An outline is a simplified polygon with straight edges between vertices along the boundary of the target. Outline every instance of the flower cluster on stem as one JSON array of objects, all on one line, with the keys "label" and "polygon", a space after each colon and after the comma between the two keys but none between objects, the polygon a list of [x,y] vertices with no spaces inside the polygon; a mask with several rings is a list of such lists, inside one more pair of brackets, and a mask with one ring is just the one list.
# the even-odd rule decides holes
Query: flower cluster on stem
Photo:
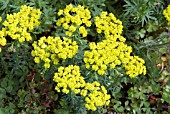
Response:
[{"label": "flower cluster on stem", "polygon": [[170,25],[170,6],[169,4],[167,8],[163,10],[163,14],[167,21],[168,21],[168,25]]},{"label": "flower cluster on stem", "polygon": [[58,16],[62,17],[58,19],[56,23],[57,26],[62,26],[65,30],[66,35],[68,36],[72,36],[72,34],[78,30],[79,32],[82,36],[82,37],[86,37],[87,36],[87,32],[86,27],[90,27],[91,25],[91,20],[90,22],[91,14],[89,10],[84,8],[84,6],[79,5],[76,7],[74,7],[71,3],[69,6],[68,4],[64,10],[60,9],[58,13]]},{"label": "flower cluster on stem", "polygon": [[92,83],[86,83],[83,76],[81,76],[80,71],[80,70],[79,66],[74,65],[70,65],[67,67],[62,67],[62,66],[58,68],[58,72],[56,72],[54,76],[53,81],[57,83],[57,86],[55,88],[58,92],[62,92],[61,91],[66,94],[67,94],[71,91],[72,91],[76,94],[79,94],[85,98],[85,107],[89,110],[93,110],[93,111],[97,110],[97,107],[100,107],[105,105],[109,105],[110,100],[110,96],[107,92],[106,88],[103,86],[101,86],[99,82],[95,81]]},{"label": "flower cluster on stem", "polygon": [[104,36],[105,40],[103,40],[97,43],[93,42],[92,42],[89,44],[90,50],[84,52],[84,61],[87,69],[88,68],[89,69],[90,68],[95,71],[100,75],[104,75],[106,70],[109,68],[113,69],[117,66],[120,65],[124,67],[126,71],[126,74],[133,78],[139,75],[140,74],[146,74],[146,66],[143,64],[145,63],[143,59],[142,59],[137,56],[133,56],[129,55],[132,53],[132,47],[130,46],[128,46],[124,43],[126,39],[122,36],[121,35],[123,27],[122,22],[115,17],[112,13],[103,12],[99,15],[101,16],[96,16],[94,21],[97,29],[97,33],[105,35]]},{"label": "flower cluster on stem", "polygon": [[73,58],[73,56],[77,53],[78,49],[78,45],[77,45],[76,41],[72,41],[72,40],[65,37],[62,38],[58,37],[54,37],[50,36],[46,38],[45,36],[43,37],[41,37],[38,41],[34,41],[34,43],[32,44],[34,48],[34,50],[32,50],[31,54],[34,58],[34,60],[36,63],[40,63],[41,60],[44,61],[44,66],[45,68],[49,68],[50,67],[50,63],[53,62],[53,64],[58,64],[59,60],[62,59]]},{"label": "flower cluster on stem", "polygon": [[[39,19],[41,14],[41,11],[38,9],[34,9],[34,8],[29,6],[23,5],[18,13],[8,14],[7,15],[6,20],[2,23],[3,27],[1,31],[0,32],[0,44],[1,46],[5,46],[7,42],[5,37],[7,36],[7,35],[11,37],[12,39],[17,40],[20,42],[28,41],[32,40],[32,38],[29,32],[32,32],[34,28],[35,27],[40,25]],[[1,52],[1,47],[0,50]]]},{"label": "flower cluster on stem", "polygon": [[117,17],[113,16],[115,15],[111,13],[107,14],[109,13],[102,11],[104,12],[101,12],[100,16],[96,16],[94,21],[97,29],[97,33],[101,34],[103,33],[106,39],[109,39],[114,41],[118,40],[124,42],[126,39],[120,36],[123,30],[123,26],[121,21],[115,18]]}]

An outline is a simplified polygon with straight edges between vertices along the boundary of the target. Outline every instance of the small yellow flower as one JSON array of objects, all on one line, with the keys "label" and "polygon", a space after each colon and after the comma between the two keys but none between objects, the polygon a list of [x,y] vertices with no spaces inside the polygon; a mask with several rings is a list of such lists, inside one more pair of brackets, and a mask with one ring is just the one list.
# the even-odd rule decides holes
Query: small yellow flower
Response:
[{"label": "small yellow flower", "polygon": [[39,57],[35,57],[34,59],[35,63],[40,63],[40,58]]},{"label": "small yellow flower", "polygon": [[102,75],[106,72],[104,70],[100,70],[99,68],[98,73],[100,75]]},{"label": "small yellow flower", "polygon": [[92,70],[98,71],[97,70],[99,69],[97,65],[92,65]]},{"label": "small yellow flower", "polygon": [[58,17],[59,16],[63,14],[63,10],[60,9],[58,13]]},{"label": "small yellow flower", "polygon": [[50,68],[50,63],[46,62],[44,65],[44,66],[46,69]]}]

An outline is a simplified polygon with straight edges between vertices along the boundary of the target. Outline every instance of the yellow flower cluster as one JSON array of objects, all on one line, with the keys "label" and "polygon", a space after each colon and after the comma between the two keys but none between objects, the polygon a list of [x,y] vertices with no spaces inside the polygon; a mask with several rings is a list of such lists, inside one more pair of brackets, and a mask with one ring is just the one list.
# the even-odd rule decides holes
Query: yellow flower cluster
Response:
[{"label": "yellow flower cluster", "polygon": [[146,68],[144,65],[144,60],[136,56],[130,56],[130,55],[132,51],[132,47],[128,46],[124,43],[126,39],[122,36],[121,35],[123,28],[122,22],[115,17],[112,13],[103,12],[99,15],[101,16],[96,16],[94,21],[97,28],[97,33],[103,33],[106,40],[99,42],[97,44],[93,42],[90,43],[90,51],[85,51],[84,54],[84,60],[86,67],[86,68],[90,68],[95,71],[97,71],[99,75],[103,75],[108,67],[114,69],[117,65],[121,65],[127,70],[126,73],[128,75],[132,78],[135,77],[140,74],[146,74]]},{"label": "yellow flower cluster", "polygon": [[39,9],[35,9],[32,7],[31,7],[24,5],[25,6],[21,6],[21,8],[19,12],[18,13],[8,14],[7,15],[6,19],[3,23],[4,28],[5,36],[8,35],[13,39],[16,39],[20,41],[18,42],[24,42],[25,40],[28,41],[32,40],[32,38],[29,32],[33,31],[33,30],[35,26],[39,26],[40,24],[41,23],[37,20],[40,18],[41,12]]},{"label": "yellow flower cluster", "polygon": [[80,94],[81,96],[85,97],[85,107],[89,110],[93,110],[94,112],[97,108],[98,107],[105,105],[109,105],[110,101],[110,96],[107,92],[106,88],[104,86],[100,86],[100,83],[96,82],[98,81],[94,81],[93,83],[86,83],[84,79],[81,75],[79,66],[68,65],[70,66],[66,67],[60,67],[59,66],[58,71],[54,76],[53,81],[57,82],[57,86],[55,88],[58,92],[62,92],[61,91],[66,94],[67,94],[71,91],[72,91],[76,94]]},{"label": "yellow flower cluster", "polygon": [[87,31],[85,27],[86,25],[86,27],[90,27],[91,25],[91,20],[90,22],[91,15],[89,10],[84,8],[83,6],[79,5],[77,7],[73,7],[73,6],[71,3],[69,6],[68,4],[64,10],[59,10],[58,15],[61,16],[62,16],[56,23],[57,26],[62,26],[66,31],[66,35],[70,36],[78,29],[80,33],[84,37],[88,36],[87,35]]},{"label": "yellow flower cluster", "polygon": [[54,64],[58,64],[59,60],[62,59],[73,58],[73,56],[77,53],[78,49],[78,45],[77,45],[76,41],[71,41],[73,40],[64,37],[61,39],[60,37],[56,37],[48,36],[50,37],[45,38],[47,37],[41,37],[38,41],[34,41],[34,43],[32,44],[34,48],[31,53],[34,58],[35,56],[34,60],[36,63],[40,63],[41,60],[44,61],[45,64],[44,65],[45,68],[49,68],[50,66],[51,59]]},{"label": "yellow flower cluster", "polygon": [[111,96],[108,94],[107,95],[107,91],[105,87],[104,86],[100,86],[100,85],[101,84],[96,81],[92,82],[94,83],[86,83],[85,88],[85,90],[91,91],[91,93],[86,96],[85,99],[86,103],[85,106],[88,110],[92,110],[95,111],[96,109],[96,107],[100,107],[104,105],[109,105]]},{"label": "yellow flower cluster", "polygon": [[169,4],[167,8],[163,10],[163,14],[167,21],[168,21],[168,25],[170,25],[170,6]]},{"label": "yellow flower cluster", "polygon": [[[5,35],[6,37],[5,33],[5,29],[3,28],[0,32],[0,46],[5,46],[7,41],[6,40]],[[2,21],[2,17],[0,17],[0,23]],[[2,51],[1,47],[0,49],[0,53]]]},{"label": "yellow flower cluster", "polygon": [[[5,46],[6,44],[5,34],[3,30],[1,31],[0,32],[0,46]],[[0,47],[0,53],[2,49]]]},{"label": "yellow flower cluster", "polygon": [[123,65],[126,70],[127,70],[126,74],[130,76],[132,78],[136,77],[137,75],[141,74],[145,75],[146,73],[146,68],[143,64],[145,63],[143,59],[142,59],[137,56],[131,56],[127,59],[130,59],[128,60],[129,62]]},{"label": "yellow flower cluster", "polygon": [[122,32],[123,28],[122,22],[115,17],[114,14],[110,13],[108,14],[107,12],[103,12],[99,15],[101,16],[96,16],[94,21],[97,28],[97,33],[103,33],[105,35],[106,39],[110,39],[116,41],[118,38],[120,42],[121,40],[123,43],[126,39],[120,36]]},{"label": "yellow flower cluster", "polygon": [[84,61],[86,65],[86,68],[90,68],[91,65],[92,69],[92,70],[97,71],[99,75],[103,75],[105,72],[105,71],[108,67],[109,65],[112,69],[113,68],[117,65],[120,65],[121,63],[118,57],[120,52],[121,52],[121,48],[118,48],[122,45],[124,45],[122,42],[121,44],[119,43],[114,41],[108,40],[103,40],[102,42],[98,42],[97,44],[93,42],[89,44],[90,48],[90,51],[85,51],[84,54]]},{"label": "yellow flower cluster", "polygon": [[146,72],[146,67],[142,64],[144,64],[144,60],[135,56],[136,57],[130,56],[131,51],[132,53],[132,48],[124,43],[122,42],[113,41],[108,39],[109,40],[103,40],[102,42],[94,43],[95,42],[90,43],[90,51],[85,51],[84,54],[84,61],[87,69],[88,68],[92,67],[92,70],[97,71],[99,75],[103,75],[108,67],[113,69],[118,65],[123,65],[127,71],[127,73],[130,77],[134,77],[138,75],[143,73],[144,75]]},{"label": "yellow flower cluster", "polygon": [[81,88],[85,86],[85,82],[83,77],[80,74],[80,68],[77,66],[70,65],[67,67],[62,67],[62,66],[58,68],[58,72],[56,73],[55,74],[53,80],[53,81],[57,82],[57,86],[55,87],[55,91],[56,89],[59,93],[60,92],[60,88],[62,88],[62,92],[66,94],[68,94],[70,89],[76,93],[76,94],[80,93],[81,89]]}]

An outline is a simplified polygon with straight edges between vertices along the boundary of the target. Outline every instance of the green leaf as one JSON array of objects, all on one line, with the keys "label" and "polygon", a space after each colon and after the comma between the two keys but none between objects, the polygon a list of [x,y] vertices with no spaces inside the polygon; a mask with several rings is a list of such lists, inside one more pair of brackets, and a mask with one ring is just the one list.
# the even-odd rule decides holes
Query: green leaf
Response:
[{"label": "green leaf", "polygon": [[0,114],[5,114],[1,108],[0,109]]},{"label": "green leaf", "polygon": [[4,78],[1,82],[1,87],[6,88],[7,86],[7,78]]},{"label": "green leaf", "polygon": [[163,92],[162,99],[168,103],[170,104],[170,99],[169,101],[170,97],[170,86],[168,85],[163,88]]},{"label": "green leaf", "polygon": [[6,87],[6,91],[9,93],[11,93],[13,89],[13,86],[10,85]]},{"label": "green leaf", "polygon": [[0,4],[2,4],[2,7],[1,5],[0,10],[4,10],[7,6],[9,2],[9,0],[0,0]]},{"label": "green leaf", "polygon": [[0,100],[2,100],[2,99],[7,97],[6,94],[6,90],[2,88],[0,88]]},{"label": "green leaf", "polygon": [[125,107],[121,106],[117,108],[118,112],[123,112],[124,110],[124,108]]},{"label": "green leaf", "polygon": [[54,112],[54,114],[70,114],[70,111],[66,109],[56,109]]},{"label": "green leaf", "polygon": [[126,101],[125,103],[125,107],[129,105],[129,101]]}]

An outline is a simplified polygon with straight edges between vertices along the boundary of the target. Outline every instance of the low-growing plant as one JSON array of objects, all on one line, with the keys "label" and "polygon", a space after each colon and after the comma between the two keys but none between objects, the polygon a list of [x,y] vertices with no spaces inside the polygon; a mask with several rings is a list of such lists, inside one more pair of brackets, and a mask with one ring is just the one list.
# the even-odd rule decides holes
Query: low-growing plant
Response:
[{"label": "low-growing plant", "polygon": [[[20,1],[13,3],[10,1],[4,1],[0,2],[2,5],[0,9],[1,13],[0,22],[0,83],[0,113],[8,114],[13,114],[17,113],[22,114],[26,113],[41,114],[47,113],[62,114],[86,114],[90,113],[94,114],[115,113],[165,113],[169,113],[169,81],[170,75],[169,62],[170,58],[169,53],[169,12],[170,14],[169,6],[164,9],[163,6],[164,2],[157,0],[150,1],[146,0],[142,1],[140,0],[120,1],[119,5],[112,9],[112,5],[119,2],[115,0],[113,4],[112,2],[103,0],[90,1],[84,0],[61,1],[39,0],[28,0],[24,2]],[[124,4],[125,9],[120,16],[114,13],[120,14],[121,4]],[[132,34],[128,33],[127,29],[132,27],[129,31],[136,35],[132,41]],[[163,16],[159,19],[159,15]],[[133,24],[137,24],[136,28]],[[160,34],[156,33],[158,30]]]}]

